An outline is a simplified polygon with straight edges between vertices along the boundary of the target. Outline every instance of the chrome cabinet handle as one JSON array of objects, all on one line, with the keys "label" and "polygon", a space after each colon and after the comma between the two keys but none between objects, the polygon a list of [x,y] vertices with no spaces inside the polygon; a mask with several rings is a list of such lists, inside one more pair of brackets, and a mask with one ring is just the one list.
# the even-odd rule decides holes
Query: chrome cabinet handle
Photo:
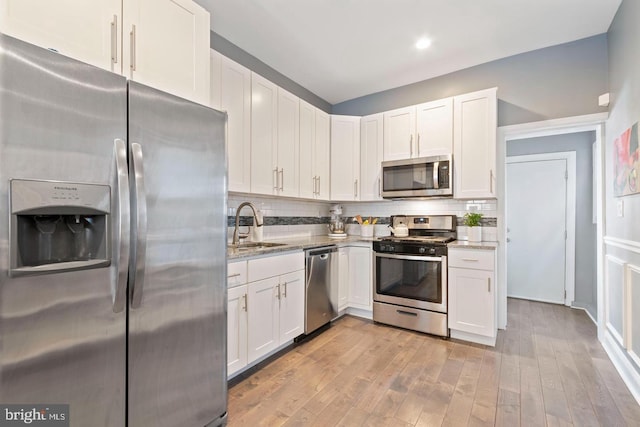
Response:
[{"label": "chrome cabinet handle", "polygon": [[277,287],[277,292],[276,297],[279,301],[281,298],[281,290],[280,286],[282,285],[278,284]]},{"label": "chrome cabinet handle", "polygon": [[416,145],[417,157],[420,157],[420,135],[419,133],[417,134]]},{"label": "chrome cabinet handle", "polygon": [[113,257],[117,260],[117,274],[113,300],[113,305],[112,309],[116,313],[122,312],[125,308],[130,244],[130,206],[129,177],[127,167],[127,152],[126,143],[120,139],[115,139],[114,144],[116,167],[117,195],[118,209],[118,232],[120,243],[117,256]]},{"label": "chrome cabinet handle", "polygon": [[132,308],[138,308],[141,304],[144,283],[147,231],[147,214],[146,195],[143,160],[143,156],[141,145],[137,143],[130,143],[130,150],[130,175],[134,177],[131,194],[132,198],[133,211],[135,219],[133,223],[133,229],[131,234],[133,253],[130,259],[130,264],[129,271],[133,272],[130,283],[131,303]]},{"label": "chrome cabinet handle", "polygon": [[273,188],[274,190],[278,190],[279,186],[278,177],[278,168],[276,167],[273,171],[274,176],[274,180],[273,180],[275,184]]},{"label": "chrome cabinet handle", "polygon": [[238,277],[242,274],[238,273],[233,274],[226,277],[230,278]]},{"label": "chrome cabinet handle", "polygon": [[287,296],[287,282],[284,282],[282,285],[284,290],[283,291],[283,298],[286,298]]},{"label": "chrome cabinet handle", "polygon": [[317,178],[315,175],[313,178],[313,194],[316,195],[317,193],[317,181],[316,183]]},{"label": "chrome cabinet handle", "polygon": [[492,279],[488,278],[487,287],[488,292],[491,292],[491,280]]},{"label": "chrome cabinet handle", "polygon": [[118,16],[114,14],[113,19],[111,23],[111,60],[113,64],[118,63],[118,56],[117,43],[118,35],[117,37],[118,29]]},{"label": "chrome cabinet handle", "polygon": [[284,170],[285,169],[281,168],[279,174],[280,172],[280,188],[279,186],[280,191],[284,191],[283,186],[284,188]]},{"label": "chrome cabinet handle", "polygon": [[490,193],[493,193],[493,171],[491,168],[490,173]]},{"label": "chrome cabinet handle", "polygon": [[472,262],[477,262],[480,260],[476,259],[466,258],[462,258],[463,261]]},{"label": "chrome cabinet handle", "polygon": [[136,69],[136,26],[132,24],[132,29],[130,33],[130,68],[132,72],[137,70]]},{"label": "chrome cabinet handle", "polygon": [[242,308],[246,313],[248,310],[248,298],[246,292],[242,297],[244,301],[244,306]]},{"label": "chrome cabinet handle", "polygon": [[410,138],[410,142],[409,140],[410,146],[410,157],[413,157],[413,136],[411,133]]},{"label": "chrome cabinet handle", "polygon": [[382,179],[378,178],[378,183],[379,197],[381,197],[381,180]]},{"label": "chrome cabinet handle", "polygon": [[321,176],[319,176],[318,175],[317,180],[318,189],[316,194],[319,196],[320,196],[321,188]]},{"label": "chrome cabinet handle", "polygon": [[358,196],[358,180],[357,178],[354,182],[354,198],[357,198]]}]

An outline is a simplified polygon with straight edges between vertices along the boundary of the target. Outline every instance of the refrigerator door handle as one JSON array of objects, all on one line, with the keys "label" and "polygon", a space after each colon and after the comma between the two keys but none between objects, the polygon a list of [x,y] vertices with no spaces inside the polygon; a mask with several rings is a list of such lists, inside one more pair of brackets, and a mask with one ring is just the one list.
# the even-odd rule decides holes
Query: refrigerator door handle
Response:
[{"label": "refrigerator door handle", "polygon": [[130,282],[131,304],[132,309],[138,308],[141,304],[144,282],[146,250],[147,224],[147,215],[146,196],[144,178],[143,156],[141,145],[137,143],[130,143],[131,150],[130,163],[131,169],[130,174],[133,178],[132,185],[132,211],[134,219],[132,226],[131,241],[132,255],[130,259],[130,266],[129,271],[132,273]]},{"label": "refrigerator door handle", "polygon": [[116,247],[118,252],[114,258],[117,259],[117,275],[115,285],[115,289],[112,290],[113,297],[112,306],[113,312],[118,313],[123,311],[125,307],[129,256],[130,246],[129,238],[130,234],[130,209],[129,186],[129,179],[127,167],[127,152],[126,143],[120,139],[114,139],[114,146],[116,169],[117,198],[118,206],[118,230],[117,237],[120,243]]}]

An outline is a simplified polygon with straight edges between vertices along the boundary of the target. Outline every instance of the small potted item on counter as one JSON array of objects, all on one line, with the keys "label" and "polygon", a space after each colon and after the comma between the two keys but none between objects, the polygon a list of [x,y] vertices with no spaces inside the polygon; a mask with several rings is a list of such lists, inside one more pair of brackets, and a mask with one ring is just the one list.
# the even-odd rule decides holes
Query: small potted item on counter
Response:
[{"label": "small potted item on counter", "polygon": [[484,215],[476,212],[469,212],[464,215],[464,225],[467,226],[467,236],[469,242],[482,242],[482,233],[481,220]]}]

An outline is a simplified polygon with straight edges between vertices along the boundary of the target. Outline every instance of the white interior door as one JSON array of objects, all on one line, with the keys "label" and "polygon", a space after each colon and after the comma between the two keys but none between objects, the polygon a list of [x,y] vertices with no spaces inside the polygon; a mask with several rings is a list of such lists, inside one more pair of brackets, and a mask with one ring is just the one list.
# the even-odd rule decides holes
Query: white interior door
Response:
[{"label": "white interior door", "polygon": [[511,297],[565,304],[567,205],[567,159],[554,159],[550,160],[509,162],[507,168],[507,293]]}]

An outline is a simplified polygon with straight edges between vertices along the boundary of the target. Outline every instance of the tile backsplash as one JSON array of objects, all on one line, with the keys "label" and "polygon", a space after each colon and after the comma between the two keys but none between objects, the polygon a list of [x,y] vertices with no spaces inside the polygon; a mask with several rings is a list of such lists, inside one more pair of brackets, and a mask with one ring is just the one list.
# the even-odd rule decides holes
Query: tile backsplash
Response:
[{"label": "tile backsplash", "polygon": [[[347,234],[360,235],[360,226],[352,221],[353,216],[359,214],[363,217],[375,217],[379,219],[379,224],[375,226],[375,236],[389,235],[388,223],[390,215],[405,214],[456,215],[458,219],[458,239],[466,239],[466,227],[462,225],[462,218],[466,212],[475,211],[482,213],[483,241],[497,241],[497,200],[470,200],[432,199],[434,200],[408,201],[351,202],[340,203],[343,207],[343,215],[348,222]],[[321,201],[290,199],[278,197],[231,193],[228,198],[228,238],[232,237],[234,228],[236,209],[242,202],[249,201],[262,212],[265,224],[263,235],[265,240],[278,238],[303,237],[326,234],[330,216],[329,209],[334,203]],[[250,208],[244,208],[241,214],[241,232],[248,232],[253,219]]]}]

